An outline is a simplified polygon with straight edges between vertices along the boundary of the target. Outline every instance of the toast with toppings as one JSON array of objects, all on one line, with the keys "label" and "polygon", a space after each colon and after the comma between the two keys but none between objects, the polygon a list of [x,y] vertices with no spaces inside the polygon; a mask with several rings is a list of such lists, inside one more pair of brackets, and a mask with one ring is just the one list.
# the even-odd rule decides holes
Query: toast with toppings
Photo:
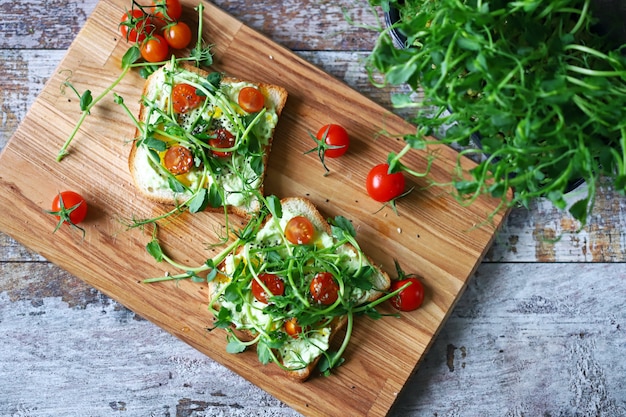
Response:
[{"label": "toast with toppings", "polygon": [[141,194],[152,201],[168,205],[187,206],[191,211],[210,210],[222,210],[225,205],[232,213],[246,217],[260,208],[259,197],[263,195],[263,183],[276,125],[287,99],[287,91],[280,86],[250,82],[205,71],[185,64],[169,63],[153,73],[145,82],[135,136],[129,158],[129,167],[134,183]]},{"label": "toast with toppings", "polygon": [[274,215],[268,214],[242,245],[225,258],[219,267],[220,272],[209,284],[209,305],[216,319],[215,326],[228,330],[228,352],[237,353],[254,343],[260,362],[265,363],[274,362],[294,380],[303,381],[310,377],[319,361],[323,359],[321,371],[328,370],[340,364],[342,352],[331,353],[331,344],[356,314],[366,311],[369,304],[384,295],[390,287],[390,277],[363,253],[355,239],[353,226],[345,218],[339,217],[329,224],[310,201],[303,198],[287,198],[280,201],[280,208]]}]

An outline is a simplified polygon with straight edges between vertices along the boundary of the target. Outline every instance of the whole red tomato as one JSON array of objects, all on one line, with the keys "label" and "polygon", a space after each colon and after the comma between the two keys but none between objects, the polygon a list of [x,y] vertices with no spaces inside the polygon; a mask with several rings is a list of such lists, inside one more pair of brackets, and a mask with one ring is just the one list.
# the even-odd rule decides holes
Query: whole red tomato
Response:
[{"label": "whole red tomato", "polygon": [[389,165],[385,163],[374,166],[370,171],[366,179],[366,189],[371,198],[379,202],[388,202],[400,196],[404,192],[405,186],[405,178],[402,172],[389,173]]},{"label": "whole red tomato", "polygon": [[255,113],[261,110],[265,105],[265,98],[262,93],[258,89],[254,87],[246,86],[239,91],[238,98],[238,103],[241,108],[248,113]]},{"label": "whole red tomato", "polygon": [[175,49],[183,49],[187,47],[191,41],[192,37],[192,33],[190,27],[185,23],[180,21],[175,23],[168,25],[164,28],[163,35],[169,46]]},{"label": "whole red tomato", "polygon": [[204,98],[196,94],[196,88],[187,83],[178,83],[172,89],[171,97],[173,110],[178,113],[185,113],[197,107],[204,99]]},{"label": "whole red tomato", "polygon": [[330,272],[321,272],[316,274],[311,282],[309,287],[312,299],[318,303],[324,305],[331,305],[338,299],[339,293],[339,286]]},{"label": "whole red tomato", "polygon": [[62,191],[55,196],[51,205],[51,210],[47,213],[54,215],[58,222],[54,230],[55,232],[64,224],[76,227],[84,232],[78,225],[85,220],[87,213],[87,204],[84,198],[79,193],[72,191]]},{"label": "whole red tomato", "polygon": [[285,228],[285,236],[288,241],[294,244],[301,245],[307,245],[312,242],[315,234],[315,230],[314,226],[310,220],[303,216],[295,216],[288,221]]},{"label": "whole red tomato", "polygon": [[147,39],[142,42],[140,49],[142,57],[147,61],[153,63],[165,61],[169,55],[169,46],[166,40],[160,35],[153,35]]},{"label": "whole red tomato", "polygon": [[336,158],[342,156],[347,152],[349,144],[349,135],[345,128],[336,124],[329,124],[321,127],[316,136],[317,139],[325,143],[327,146],[324,151],[324,156],[331,158]]},{"label": "whole red tomato", "polygon": [[[268,305],[270,296],[280,296],[284,294],[285,289],[285,285],[282,279],[276,275],[268,273],[259,274],[258,279],[253,279],[251,287],[253,295],[257,300]],[[267,293],[259,281],[269,290],[271,294]]]},{"label": "whole red tomato", "polygon": [[415,310],[421,306],[424,299],[424,288],[422,283],[417,277],[411,276],[406,276],[408,277],[399,280],[393,281],[390,289],[392,292],[396,291],[406,285],[409,284],[406,288],[402,289],[397,295],[390,299],[392,306],[401,311],[411,311]]},{"label": "whole red tomato", "polygon": [[154,24],[151,18],[140,9],[133,9],[128,11],[122,16],[120,24],[120,31],[124,38],[132,42],[142,42],[155,28]]},{"label": "whole red tomato", "polygon": [[177,21],[181,17],[182,13],[182,7],[179,0],[156,0],[152,2],[153,6],[153,14],[158,18],[163,20],[167,22]]}]

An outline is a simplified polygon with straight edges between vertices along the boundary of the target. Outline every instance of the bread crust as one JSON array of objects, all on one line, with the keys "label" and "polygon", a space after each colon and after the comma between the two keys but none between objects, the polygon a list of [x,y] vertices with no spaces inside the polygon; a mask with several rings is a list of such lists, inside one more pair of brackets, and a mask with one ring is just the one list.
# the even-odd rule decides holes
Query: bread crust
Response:
[{"label": "bread crust", "polygon": [[[128,157],[129,170],[136,188],[143,197],[156,203],[173,206],[178,204],[173,193],[167,196],[151,192],[145,188],[140,180],[141,174],[136,166],[139,149],[137,145],[137,141],[140,136],[139,128],[135,128],[132,145]],[[270,100],[276,113],[279,118],[286,103],[288,93],[283,87],[266,83],[249,81],[230,76],[224,76],[221,83],[228,84],[243,82],[254,85],[262,92],[266,99]],[[274,137],[274,131],[272,131],[267,144],[263,149],[263,172],[258,190],[261,195],[264,191],[264,184],[268,161]],[[177,65],[183,70],[195,73],[204,78],[209,75],[209,72],[203,69],[195,67],[185,63],[182,63]],[[250,217],[250,212],[245,207],[230,205],[226,206],[230,213],[243,217]],[[163,71],[165,67],[161,67],[158,71],[150,75],[144,84],[142,91],[142,97],[146,97],[159,71]],[[142,99],[137,120],[145,121],[147,111]],[[220,212],[223,211],[223,207],[207,207],[206,211]]]},{"label": "bread crust", "polygon": [[[281,204],[284,212],[286,207],[295,212],[299,212],[309,218],[317,229],[321,230],[330,235],[332,234],[331,226],[321,214],[310,200],[300,197],[289,197],[281,200]],[[382,282],[376,283],[376,291],[371,291],[366,302],[371,302],[381,297],[385,291],[389,289],[391,282],[389,275],[384,271],[375,265],[371,259],[365,256],[370,265],[375,267]],[[322,356],[321,354],[305,367],[302,369],[290,371],[283,371],[286,376],[295,381],[302,382],[306,381],[311,375],[315,369]],[[333,319],[330,325],[330,331],[329,344],[330,346],[333,342],[346,326],[347,322],[347,316],[340,316]],[[246,330],[240,330],[230,327],[242,341],[250,341],[256,336]],[[217,298],[218,284],[214,281],[208,283],[209,302]],[[220,307],[216,299],[212,307],[218,312]],[[261,227],[272,220],[268,214]],[[345,245],[356,252],[356,248],[349,244]],[[244,247],[239,247],[235,253],[240,253]],[[290,206],[297,206],[297,209],[290,208]]]}]

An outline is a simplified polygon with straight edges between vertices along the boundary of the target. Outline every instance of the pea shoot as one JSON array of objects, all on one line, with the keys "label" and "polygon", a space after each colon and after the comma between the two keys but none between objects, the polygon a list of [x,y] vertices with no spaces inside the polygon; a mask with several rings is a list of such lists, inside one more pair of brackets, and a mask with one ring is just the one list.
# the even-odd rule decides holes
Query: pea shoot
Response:
[{"label": "pea shoot", "polygon": [[[457,144],[462,147],[457,164],[458,172],[451,173],[451,180],[441,186],[449,187],[460,202],[470,204],[483,194],[501,199],[503,207],[526,206],[535,198],[547,198],[559,209],[566,209],[584,226],[593,207],[597,181],[602,177],[608,177],[617,191],[624,192],[626,188],[626,59],[623,46],[602,35],[597,26],[591,0],[463,1],[449,0],[373,0],[374,4],[399,9],[401,20],[393,27],[408,39],[404,48],[396,48],[387,30],[382,32],[368,60],[373,81],[376,73],[384,75],[384,84],[409,85],[413,92],[423,92],[424,100],[416,103],[410,95],[395,95],[392,100],[396,107],[415,109],[410,119],[419,129],[405,135],[406,149],[389,157],[389,164],[397,171],[411,171],[400,159],[409,149],[423,149],[433,143]],[[572,184],[582,178],[587,184],[586,195],[569,207],[565,197]],[[478,165],[465,174],[460,168],[463,155],[478,161]],[[472,137],[479,137],[480,147],[470,146]]]},{"label": "pea shoot", "polygon": [[[81,114],[79,119],[57,154],[56,160],[59,162],[68,155],[68,148],[78,133],[82,125],[92,109],[111,93],[114,89],[126,76],[132,69],[137,69],[142,77],[146,78],[160,67],[154,63],[141,61],[141,53],[139,44],[135,43],[126,51],[121,61],[121,72],[113,82],[99,94],[95,98],[91,89],[87,89],[82,92],[78,90],[71,80],[72,72],[67,70],[61,71],[69,74],[61,85],[61,92],[63,93],[69,88],[79,99],[79,103]],[[177,58],[172,54],[172,60],[177,62],[188,61],[193,63],[197,66],[210,66],[213,62],[213,56],[212,49],[213,45],[209,45],[204,42],[202,34],[202,27],[204,7],[201,2],[195,9],[198,13],[199,23],[198,22],[197,41],[196,46],[192,49],[189,56]],[[115,94],[115,102],[120,103],[120,97]]]},{"label": "pea shoot", "polygon": [[[373,266],[357,244],[355,231],[350,221],[340,216],[329,221],[331,231],[317,230],[317,239],[307,244],[292,243],[286,236],[283,224],[296,215],[292,211],[298,199],[279,200],[276,196],[260,197],[264,206],[240,231],[234,233],[235,238],[218,254],[196,267],[180,265],[165,254],[155,233],[145,249],[159,262],[164,261],[183,272],[144,280],[148,283],[185,279],[209,283],[210,291],[209,310],[215,318],[212,328],[224,329],[227,333],[227,352],[239,353],[254,345],[261,364],[274,363],[287,372],[300,372],[308,368],[313,361],[318,361],[318,368],[323,375],[329,375],[333,369],[343,363],[343,355],[349,344],[356,316],[366,315],[374,319],[382,318],[376,307],[396,294],[387,292],[389,282],[380,270]],[[338,351],[331,351],[329,338],[336,333],[336,326],[340,323],[345,324],[346,331]],[[324,291],[312,288],[318,277],[324,277],[332,282]],[[249,337],[241,337],[243,330]],[[286,212],[293,213],[284,218]]]}]

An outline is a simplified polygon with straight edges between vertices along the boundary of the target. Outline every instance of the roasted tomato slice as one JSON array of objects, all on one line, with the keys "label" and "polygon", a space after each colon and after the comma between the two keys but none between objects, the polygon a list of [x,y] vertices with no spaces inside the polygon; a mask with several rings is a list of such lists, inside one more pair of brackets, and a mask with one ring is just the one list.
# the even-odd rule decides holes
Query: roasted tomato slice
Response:
[{"label": "roasted tomato slice", "polygon": [[289,220],[285,228],[285,236],[290,243],[301,245],[305,245],[309,244],[313,241],[315,233],[315,228],[309,219],[303,216],[295,216]]},{"label": "roasted tomato slice", "polygon": [[248,113],[254,113],[260,111],[264,107],[265,103],[265,98],[261,92],[256,88],[248,86],[241,89],[238,96],[238,103],[241,108]]},{"label": "roasted tomato slice", "polygon": [[297,339],[302,332],[302,328],[295,317],[293,317],[287,320],[286,320],[283,327],[286,333],[293,338]]},{"label": "roasted tomato slice", "polygon": [[218,129],[215,130],[211,139],[209,139],[209,145],[215,149],[210,150],[214,156],[221,158],[226,158],[232,156],[232,150],[222,151],[217,149],[229,149],[234,147],[236,139],[232,133],[225,129]]},{"label": "roasted tomato slice", "polygon": [[163,157],[163,163],[166,169],[175,175],[179,175],[184,174],[190,171],[193,165],[193,156],[190,150],[184,146],[177,145],[169,147]]},{"label": "roasted tomato slice", "polygon": [[196,94],[196,88],[186,83],[175,84],[172,90],[172,105],[175,112],[180,113],[185,113],[195,108],[203,101],[203,97]]},{"label": "roasted tomato slice", "polygon": [[285,284],[281,278],[274,274],[267,273],[259,274],[258,278],[267,288],[271,294],[268,294],[258,281],[253,278],[251,288],[254,297],[259,301],[268,304],[270,296],[279,296],[284,294],[285,288]]},{"label": "roasted tomato slice", "polygon": [[312,299],[322,305],[332,305],[338,298],[339,286],[330,272],[323,272],[321,273],[317,273],[310,284],[310,291]]}]

